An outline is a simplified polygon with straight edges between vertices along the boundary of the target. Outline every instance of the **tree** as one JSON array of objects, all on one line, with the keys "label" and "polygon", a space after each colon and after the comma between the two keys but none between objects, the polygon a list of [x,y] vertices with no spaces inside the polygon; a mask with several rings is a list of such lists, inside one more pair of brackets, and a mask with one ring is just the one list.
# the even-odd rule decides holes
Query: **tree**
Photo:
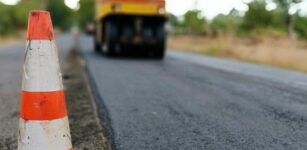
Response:
[{"label": "tree", "polygon": [[69,29],[72,25],[75,19],[73,10],[72,10],[65,5],[63,0],[48,0],[48,2],[46,6],[46,9],[50,12],[53,23],[54,26],[58,27],[63,30],[65,30]]},{"label": "tree", "polygon": [[210,24],[210,27],[214,35],[216,35],[222,33],[227,33],[236,32],[237,29],[240,25],[242,21],[242,19],[239,15],[238,11],[234,9],[233,10],[232,9],[228,15],[226,15],[220,14],[214,18]]},{"label": "tree", "polygon": [[83,27],[89,22],[93,22],[95,13],[95,0],[80,0],[80,9],[78,11],[78,19],[81,27]]},{"label": "tree", "polygon": [[168,20],[171,26],[176,27],[177,27],[181,24],[180,23],[178,19],[177,16],[176,16],[173,14],[169,14]]},{"label": "tree", "polygon": [[301,0],[274,0],[276,4],[277,4],[279,9],[280,9],[282,14],[284,17],[284,23],[286,26],[288,30],[287,29],[288,33],[288,36],[292,38],[293,38],[293,33],[294,17],[296,15],[291,15],[289,12],[290,9],[293,4],[301,3],[303,1]]},{"label": "tree", "polygon": [[12,25],[10,25],[10,22],[12,22],[10,15],[11,11],[10,9],[12,8],[8,6],[3,4],[0,1],[0,19],[1,17],[0,22],[0,35],[4,35],[8,33],[7,32],[11,31],[12,27]]},{"label": "tree", "polygon": [[19,33],[17,32],[24,29],[27,27],[28,15],[31,10],[40,9],[46,10],[46,9],[50,11],[54,26],[59,28],[62,29],[69,29],[75,20],[74,11],[66,7],[63,0],[21,0],[20,2],[15,5],[12,6],[3,4],[0,2],[0,34],[2,35],[6,35],[14,33]]},{"label": "tree", "polygon": [[17,28],[23,28],[27,26],[28,16],[28,15],[31,10],[40,8],[40,1],[42,0],[21,0],[17,5],[13,6],[14,18],[17,19],[13,22],[19,27]]},{"label": "tree", "polygon": [[189,10],[184,14],[183,23],[182,22],[183,27],[187,29],[188,32],[193,33],[201,33],[205,31],[206,25],[206,19],[201,15],[201,11],[199,10]]},{"label": "tree", "polygon": [[0,1],[0,34],[2,35],[6,34],[17,33],[19,29],[24,29],[27,25],[28,14],[30,10],[37,9],[38,7],[37,3],[38,4],[40,0],[25,0],[21,1],[16,5],[11,6],[3,4]]},{"label": "tree", "polygon": [[243,18],[243,26],[242,24],[243,29],[248,31],[261,28],[278,27],[280,24],[279,17],[277,13],[273,11],[268,11],[266,8],[266,2],[263,0],[255,0],[248,4],[249,10],[246,12],[244,17]]},{"label": "tree", "polygon": [[302,16],[297,15],[294,23],[294,29],[298,35],[299,37],[304,38],[306,39],[307,37],[307,18],[305,15],[304,17]]}]

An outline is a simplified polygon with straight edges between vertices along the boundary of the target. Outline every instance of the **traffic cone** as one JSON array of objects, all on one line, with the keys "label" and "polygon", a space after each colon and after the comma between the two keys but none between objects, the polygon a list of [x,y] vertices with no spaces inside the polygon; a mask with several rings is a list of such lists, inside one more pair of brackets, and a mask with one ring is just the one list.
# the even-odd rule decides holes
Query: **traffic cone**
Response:
[{"label": "traffic cone", "polygon": [[54,34],[49,12],[47,11],[36,10],[30,12],[28,20],[27,45],[25,55],[25,60],[23,68],[23,74],[21,98],[21,105],[18,144],[18,150],[67,150],[72,149],[71,139],[64,94],[62,80],[59,63],[58,54],[54,39]]}]

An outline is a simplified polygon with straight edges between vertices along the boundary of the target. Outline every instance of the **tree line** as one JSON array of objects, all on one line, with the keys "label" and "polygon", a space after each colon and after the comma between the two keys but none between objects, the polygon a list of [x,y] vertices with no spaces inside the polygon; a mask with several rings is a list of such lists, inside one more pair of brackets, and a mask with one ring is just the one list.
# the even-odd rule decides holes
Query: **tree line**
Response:
[{"label": "tree line", "polygon": [[[301,0],[254,0],[247,4],[248,6],[248,11],[243,14],[234,9],[226,15],[222,14],[218,15],[210,20],[205,18],[200,10],[193,10],[187,11],[184,15],[179,17],[171,14],[169,16],[169,22],[174,33],[202,34],[216,36],[227,34],[233,34],[241,36],[248,35],[254,35],[287,36],[292,37],[295,35],[302,38],[307,38],[307,16],[299,15],[299,11],[292,13],[289,11],[292,6],[303,1]],[[42,9],[49,10],[55,27],[61,30],[68,30],[73,25],[79,25],[82,29],[88,21],[90,22],[94,20],[95,0],[80,0],[80,10],[73,10],[64,5],[64,0],[21,0],[18,4],[13,6],[5,5],[0,2],[0,36],[14,33],[26,28],[29,11],[35,9]],[[271,11],[267,9],[268,2],[274,2],[277,7]]]},{"label": "tree line", "polygon": [[230,11],[227,15],[222,14],[218,15],[211,20],[207,20],[202,14],[201,10],[191,10],[186,12],[182,17],[178,17],[174,15],[170,14],[169,20],[171,26],[172,32],[177,33],[199,34],[203,34],[207,35],[216,36],[228,34],[234,34],[238,36],[251,36],[255,35],[280,36],[287,36],[294,39],[295,35],[301,38],[307,38],[307,16],[300,15],[300,11],[290,12],[291,6],[298,4],[302,2],[301,0],[272,0],[269,2],[273,2],[276,4],[276,8],[268,11],[267,6],[269,1],[265,0],[254,0],[246,5],[248,5],[248,10],[244,14],[240,14],[240,12],[234,9]]},{"label": "tree line", "polygon": [[10,35],[13,34],[17,34],[20,30],[24,30],[27,25],[28,15],[29,11],[36,9],[41,9],[50,11],[51,17],[53,21],[53,25],[60,30],[69,30],[72,26],[76,25],[83,26],[89,21],[93,21],[94,15],[94,0],[79,0],[80,6],[79,10],[73,10],[69,8],[64,4],[64,0],[21,0],[18,4],[14,5],[6,5],[0,2],[0,36]]}]

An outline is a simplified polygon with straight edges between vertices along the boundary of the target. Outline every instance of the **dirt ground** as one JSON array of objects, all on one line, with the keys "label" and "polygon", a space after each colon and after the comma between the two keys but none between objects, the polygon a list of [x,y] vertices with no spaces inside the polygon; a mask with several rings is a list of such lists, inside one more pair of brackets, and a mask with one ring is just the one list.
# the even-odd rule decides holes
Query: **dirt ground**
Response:
[{"label": "dirt ground", "polygon": [[297,40],[293,41],[286,38],[269,38],[265,37],[261,38],[241,38],[230,36],[225,36],[214,38],[210,38],[202,36],[191,36],[181,35],[177,36],[171,35],[168,39],[168,46],[169,48],[183,51],[187,51],[216,56],[223,57],[233,58],[247,61],[256,63],[265,64],[286,68],[300,71],[307,72],[307,42],[301,40]]},{"label": "dirt ground", "polygon": [[78,54],[78,50],[72,50],[66,59],[65,58],[66,62],[63,68],[63,73],[64,85],[66,93],[66,99],[69,112],[69,117],[71,133],[74,150],[110,150],[111,146],[108,144],[107,139],[104,135],[105,131],[101,126],[97,117],[96,110],[93,98],[88,84],[87,83],[87,79],[82,66],[83,61]]}]

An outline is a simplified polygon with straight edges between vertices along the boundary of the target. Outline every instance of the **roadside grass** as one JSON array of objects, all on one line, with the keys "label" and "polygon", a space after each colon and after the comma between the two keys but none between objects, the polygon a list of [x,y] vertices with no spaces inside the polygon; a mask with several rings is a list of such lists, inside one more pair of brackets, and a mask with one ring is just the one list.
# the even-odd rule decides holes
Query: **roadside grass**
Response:
[{"label": "roadside grass", "polygon": [[22,38],[14,37],[7,37],[5,38],[0,38],[0,47],[3,46],[12,45],[22,40],[20,39]]},{"label": "roadside grass", "polygon": [[205,54],[211,55],[215,56],[220,55],[220,50],[216,47],[207,47],[204,52],[205,52]]},{"label": "roadside grass", "polygon": [[176,50],[185,51],[207,55],[220,57],[231,58],[246,61],[253,63],[264,64],[280,67],[303,72],[307,72],[307,42],[302,41],[298,40],[297,41],[293,41],[287,38],[280,38],[282,37],[274,38],[263,37],[251,38],[240,38],[232,36],[226,36],[214,38],[210,38],[202,36],[176,35],[170,35],[168,39],[168,47]]},{"label": "roadside grass", "polygon": [[3,46],[12,45],[17,43],[25,39],[25,36],[26,32],[24,31],[20,31],[13,34],[7,35],[1,35],[0,38],[0,47]]}]

